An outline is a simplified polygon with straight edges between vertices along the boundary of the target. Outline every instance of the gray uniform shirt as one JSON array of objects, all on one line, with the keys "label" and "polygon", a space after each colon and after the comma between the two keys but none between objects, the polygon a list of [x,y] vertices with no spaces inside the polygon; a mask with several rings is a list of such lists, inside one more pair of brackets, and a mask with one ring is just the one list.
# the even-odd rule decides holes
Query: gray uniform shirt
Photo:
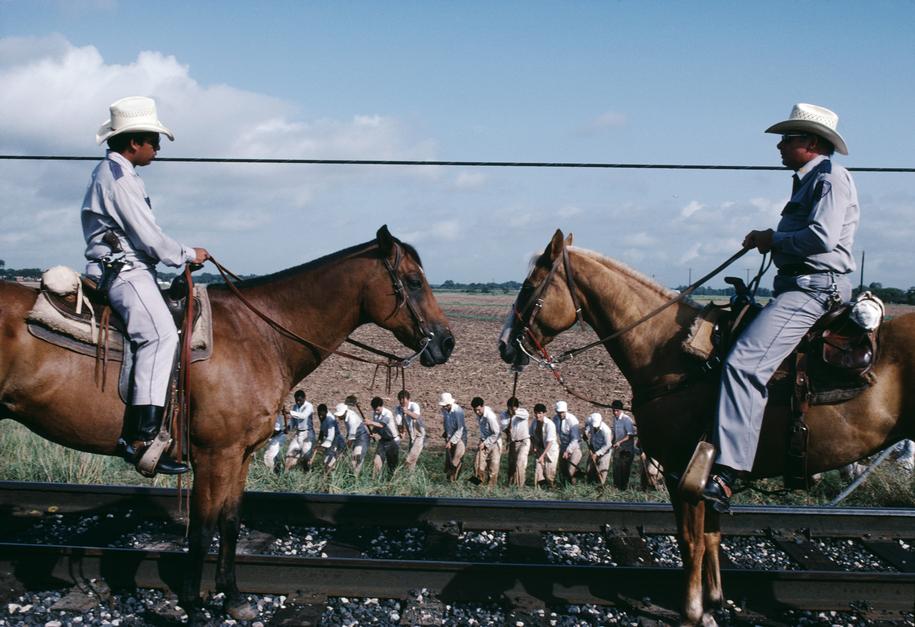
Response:
[{"label": "gray uniform shirt", "polygon": [[623,440],[626,436],[630,436],[628,440],[621,444],[619,448],[632,452],[635,450],[635,441],[636,429],[633,419],[625,413],[621,413],[619,417],[613,420],[613,443],[615,444]]},{"label": "gray uniform shirt", "polygon": [[194,248],[182,245],[165,234],[156,222],[144,184],[131,163],[119,153],[109,151],[105,159],[98,164],[94,170],[82,204],[81,219],[86,246],[85,256],[89,262],[86,269],[87,275],[98,278],[101,274],[101,268],[95,261],[113,252],[110,246],[102,241],[105,233],[110,230],[116,235],[125,254],[125,260],[134,267],[146,266],[151,269],[160,261],[175,268],[196,258]]},{"label": "gray uniform shirt", "polygon": [[785,207],[773,237],[772,252],[774,264],[779,268],[794,264],[805,264],[816,270],[831,271],[841,275],[853,272],[856,266],[852,253],[852,246],[859,220],[859,209],[856,187],[848,171],[823,155],[807,163],[797,174],[800,180],[800,184]]}]

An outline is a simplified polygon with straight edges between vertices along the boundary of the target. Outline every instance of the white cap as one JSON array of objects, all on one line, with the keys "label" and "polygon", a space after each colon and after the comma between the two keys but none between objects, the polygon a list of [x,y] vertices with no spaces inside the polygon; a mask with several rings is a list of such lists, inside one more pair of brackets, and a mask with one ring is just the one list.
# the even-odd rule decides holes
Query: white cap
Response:
[{"label": "white cap", "polygon": [[440,397],[439,404],[441,406],[451,405],[455,403],[453,396],[448,392],[443,392]]},{"label": "white cap", "polygon": [[151,98],[140,96],[130,96],[119,100],[111,104],[109,108],[110,114],[109,120],[103,123],[97,133],[96,140],[99,145],[111,137],[126,132],[153,132],[165,134],[170,140],[174,141],[174,134],[158,119],[155,101]]},{"label": "white cap", "polygon": [[527,419],[529,418],[529,413],[527,409],[523,408],[518,408],[515,413],[514,415],[520,418]]},{"label": "white cap", "polygon": [[335,408],[334,413],[335,417],[340,417],[346,414],[348,410],[348,406],[344,403],[338,403]]},{"label": "white cap", "polygon": [[567,412],[568,410],[568,406],[566,401],[557,401],[555,404],[555,410],[557,413],[560,412]]},{"label": "white cap", "polygon": [[593,428],[598,427],[602,421],[602,417],[600,413],[595,412],[589,415],[587,419],[587,424]]}]

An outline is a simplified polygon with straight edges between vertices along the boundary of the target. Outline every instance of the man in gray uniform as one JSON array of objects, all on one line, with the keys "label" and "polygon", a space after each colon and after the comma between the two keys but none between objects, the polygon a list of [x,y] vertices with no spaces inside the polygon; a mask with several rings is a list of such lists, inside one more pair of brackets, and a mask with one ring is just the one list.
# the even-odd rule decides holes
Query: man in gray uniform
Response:
[{"label": "man in gray uniform", "polygon": [[732,485],[739,475],[752,470],[767,397],[767,383],[776,369],[815,322],[836,303],[850,299],[851,285],[848,275],[855,270],[852,247],[859,220],[859,209],[856,188],[848,171],[830,160],[834,151],[848,155],[845,141],[836,131],[838,115],[826,108],[799,102],[792,110],[789,119],[769,127],[766,132],[782,135],[778,145],[783,165],[795,171],[791,198],[783,210],[776,230],[751,231],[744,239],[744,248],[756,248],[762,253],[771,252],[778,271],[774,281],[774,296],[736,341],[723,366],[717,413],[718,425],[715,441],[718,453],[715,466],[702,494],[718,511],[725,512],[729,509]]},{"label": "man in gray uniform", "polygon": [[[96,137],[98,144],[106,140],[109,148],[105,159],[94,169],[81,209],[81,222],[86,243],[87,275],[97,280],[107,293],[112,309],[124,320],[134,353],[134,363],[130,397],[117,450],[126,460],[136,465],[161,428],[169,381],[178,344],[178,332],[157,286],[155,266],[160,262],[176,268],[186,263],[202,264],[208,257],[206,249],[184,246],[166,235],[156,223],[144,185],[134,168],[151,164],[159,149],[160,132],[173,141],[173,133],[158,120],[155,102],[147,97],[126,97],[110,105],[110,119],[101,126]],[[182,474],[190,469],[163,453],[155,470],[164,474]],[[122,253],[120,272],[105,262]]]}]

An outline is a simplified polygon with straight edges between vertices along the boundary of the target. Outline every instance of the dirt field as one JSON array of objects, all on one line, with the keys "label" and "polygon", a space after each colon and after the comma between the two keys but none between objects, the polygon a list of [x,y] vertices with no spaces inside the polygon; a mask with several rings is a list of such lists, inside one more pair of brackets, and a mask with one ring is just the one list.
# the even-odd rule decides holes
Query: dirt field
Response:
[{"label": "dirt field", "polygon": [[[436,297],[449,319],[456,339],[455,351],[447,364],[429,369],[416,364],[406,371],[406,387],[424,411],[430,446],[441,445],[441,420],[437,404],[439,393],[449,391],[465,410],[472,443],[476,440],[477,428],[470,406],[470,400],[478,395],[499,412],[512,391],[513,374],[498,355],[497,340],[503,318],[515,296],[456,293],[438,293]],[[314,404],[325,403],[331,408],[350,394],[355,394],[364,412],[370,411],[369,402],[374,395],[383,396],[390,407],[395,403],[400,381],[392,383],[390,395],[385,390],[385,372],[382,368],[376,373],[373,366],[334,356],[300,384]],[[604,349],[597,347],[563,364],[563,374],[569,385],[583,395],[606,403],[617,397],[629,406],[632,390]],[[570,411],[581,419],[600,409],[567,395],[547,371],[530,366],[519,377],[517,394],[523,406],[530,408],[542,401],[551,411],[555,400],[568,400]],[[355,338],[403,356],[410,353],[389,334],[374,326],[366,326],[354,333]],[[583,332],[576,327],[560,336],[550,347],[551,354],[595,340],[597,336],[587,326]],[[888,305],[886,314],[892,317],[915,311],[915,307],[904,305]]]},{"label": "dirt field", "polygon": [[[422,408],[432,446],[441,444],[441,420],[437,404],[439,393],[450,391],[465,411],[472,442],[476,440],[477,426],[469,405],[473,396],[480,396],[498,412],[512,392],[513,375],[498,355],[497,342],[502,320],[514,299],[514,295],[488,295],[457,293],[445,293],[436,295],[450,322],[456,341],[455,351],[447,364],[429,369],[417,364],[406,370],[406,387]],[[392,385],[390,395],[385,392],[385,373],[382,368],[376,375],[374,366],[335,356],[325,362],[301,384],[313,403],[325,402],[330,408],[349,394],[356,394],[363,412],[368,412],[370,398],[378,394],[394,405],[400,386],[399,380]],[[608,403],[616,397],[629,404],[630,388],[604,349],[595,348],[563,367],[564,375],[571,386],[582,394]],[[556,400],[568,400],[571,411],[582,419],[595,410],[584,402],[569,398],[548,372],[529,366],[519,378],[517,394],[523,406],[530,408],[540,401],[550,408]],[[402,355],[410,353],[389,334],[376,327],[366,326],[356,332],[354,338]],[[558,338],[550,348],[553,353],[597,339],[591,329],[584,331],[570,330]]]}]

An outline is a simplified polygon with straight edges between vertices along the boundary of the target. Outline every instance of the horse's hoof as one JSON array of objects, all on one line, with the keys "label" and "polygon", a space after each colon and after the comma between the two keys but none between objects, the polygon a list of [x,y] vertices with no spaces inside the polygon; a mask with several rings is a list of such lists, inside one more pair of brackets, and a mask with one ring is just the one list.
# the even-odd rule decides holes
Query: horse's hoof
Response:
[{"label": "horse's hoof", "polygon": [[235,604],[231,605],[227,602],[224,607],[225,612],[234,619],[240,621],[251,621],[258,617],[258,610],[256,606],[243,600]]}]

